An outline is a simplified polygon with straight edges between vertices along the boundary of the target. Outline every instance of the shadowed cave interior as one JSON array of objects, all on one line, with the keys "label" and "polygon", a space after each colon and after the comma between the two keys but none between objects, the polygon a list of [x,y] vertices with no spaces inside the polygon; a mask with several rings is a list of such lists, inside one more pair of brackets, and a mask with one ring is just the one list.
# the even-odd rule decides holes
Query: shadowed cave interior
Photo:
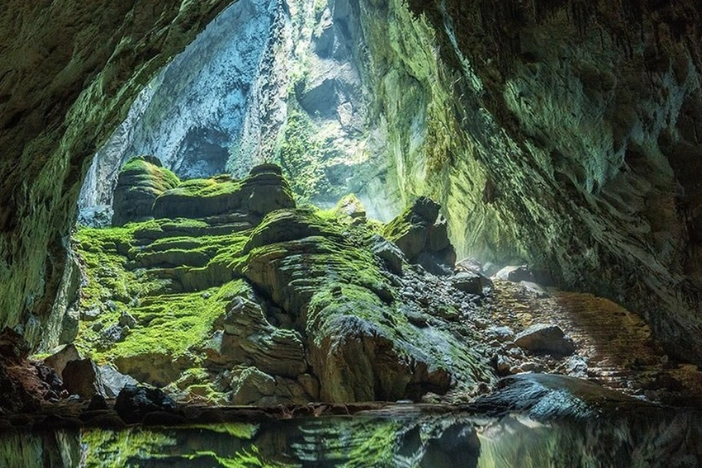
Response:
[{"label": "shadowed cave interior", "polygon": [[0,466],[698,466],[702,394],[701,243],[702,98],[700,6],[694,2],[487,1],[255,0],[162,3],[156,0],[28,5],[12,0],[0,18],[0,172],[0,322]]}]

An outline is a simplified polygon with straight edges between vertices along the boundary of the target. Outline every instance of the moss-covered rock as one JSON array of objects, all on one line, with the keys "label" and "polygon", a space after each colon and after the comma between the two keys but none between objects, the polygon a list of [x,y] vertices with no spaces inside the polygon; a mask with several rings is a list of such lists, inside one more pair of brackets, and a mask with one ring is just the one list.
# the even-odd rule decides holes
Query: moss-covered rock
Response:
[{"label": "moss-covered rock", "polygon": [[149,220],[153,217],[152,208],[154,201],[163,193],[178,186],[181,182],[174,173],[163,167],[161,163],[155,156],[140,156],[129,160],[121,170],[119,174],[113,200],[113,208],[114,212],[112,220],[113,226],[122,226],[128,222]]},{"label": "moss-covered rock", "polygon": [[456,252],[448,237],[448,233],[446,220],[439,214],[440,206],[429,198],[419,197],[414,204],[406,209],[385,227],[383,233],[385,237],[397,244],[410,262],[419,264],[432,273],[442,275],[451,274],[456,260]]},{"label": "moss-covered rock", "polygon": [[[313,207],[295,208],[277,166],[256,167],[248,178],[239,182],[228,179],[187,181],[158,197],[155,207],[179,191],[187,191],[188,204],[172,204],[179,217],[157,219],[106,229],[82,229],[75,235],[85,277],[78,307],[90,321],[81,322],[78,349],[101,364],[112,363],[118,370],[141,381],[170,388],[182,397],[240,404],[299,403],[316,399],[335,402],[418,399],[428,392],[443,394],[453,389],[468,391],[493,377],[486,365],[453,334],[445,317],[457,315],[453,305],[442,303],[420,324],[409,319],[421,305],[399,293],[405,278],[418,279],[397,247],[377,236],[377,225],[342,209],[356,204],[353,198],[340,209],[321,211]],[[425,199],[408,212],[408,220],[427,229],[423,244],[446,248],[429,240],[435,231],[445,235],[437,226],[438,206]],[[217,199],[195,219],[190,207],[204,206]],[[431,317],[444,327],[425,327]],[[266,196],[265,188],[276,187],[272,196]]]},{"label": "moss-covered rock", "polygon": [[248,177],[239,182],[226,175],[205,179],[195,179],[187,181],[177,187],[162,194],[154,203],[153,214],[155,218],[202,218],[216,216],[241,210],[258,215],[264,215],[277,209],[294,207],[295,203],[287,181],[282,177],[280,168],[271,164],[265,164],[252,169]]}]

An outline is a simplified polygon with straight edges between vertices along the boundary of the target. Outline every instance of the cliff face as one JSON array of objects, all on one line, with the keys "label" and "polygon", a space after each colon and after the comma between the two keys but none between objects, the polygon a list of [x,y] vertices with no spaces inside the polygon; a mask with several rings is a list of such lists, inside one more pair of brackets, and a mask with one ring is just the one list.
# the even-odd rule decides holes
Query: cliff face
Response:
[{"label": "cliff face", "polygon": [[18,326],[33,344],[58,333],[60,318],[51,316],[51,308],[66,262],[67,237],[74,220],[75,204],[90,157],[124,117],[132,100],[160,67],[186,44],[231,1],[178,2],[154,1],[128,2],[26,2],[10,0],[4,3],[0,19],[2,39],[0,67],[0,174],[0,311],[0,326]]},{"label": "cliff face", "polygon": [[[85,209],[110,204],[119,169],[132,155],[153,154],[178,175],[185,178],[210,176],[226,172],[242,178],[254,166],[265,161],[281,162],[299,195],[320,203],[332,204],[351,190],[356,191],[373,206],[371,194],[384,189],[383,184],[364,187],[377,173],[378,161],[384,161],[385,132],[368,128],[367,114],[375,96],[365,80],[366,45],[360,36],[358,9],[347,0],[304,2],[281,0],[243,0],[231,6],[145,87],[132,106],[126,119],[97,153],[81,194],[80,205]],[[383,210],[384,217],[391,217],[391,211]]]}]

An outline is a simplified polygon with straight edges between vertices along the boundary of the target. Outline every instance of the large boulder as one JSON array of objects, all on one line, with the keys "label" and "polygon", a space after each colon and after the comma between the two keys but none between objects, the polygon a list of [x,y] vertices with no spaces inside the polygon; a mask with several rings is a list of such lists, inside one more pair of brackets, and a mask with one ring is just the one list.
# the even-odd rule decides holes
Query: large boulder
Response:
[{"label": "large boulder", "polygon": [[550,353],[562,356],[573,354],[575,346],[571,338],[566,336],[561,328],[555,325],[549,324],[535,324],[518,334],[515,339],[515,344],[520,347],[529,351],[540,353]]},{"label": "large boulder", "polygon": [[439,214],[440,206],[429,198],[420,197],[408,208],[385,227],[383,235],[399,247],[411,263],[419,264],[431,273],[438,275],[450,275],[453,271],[456,260],[456,252],[448,237],[447,222],[445,218]]},{"label": "large boulder", "polygon": [[85,399],[89,399],[97,395],[105,396],[105,392],[100,373],[98,368],[92,360],[88,359],[69,361],[63,370],[63,380],[66,390],[72,395],[77,395]]},{"label": "large boulder", "polygon": [[63,372],[68,362],[80,360],[81,358],[77,349],[72,343],[68,345],[63,345],[56,349],[52,355],[44,359],[44,363],[48,366],[54,369],[58,376],[63,379]]},{"label": "large boulder", "polygon": [[131,159],[127,162],[120,172],[114,194],[112,226],[121,226],[129,222],[146,220],[152,218],[153,205],[158,196],[180,184],[178,177],[168,169],[164,168],[159,160],[152,156],[142,156]]},{"label": "large boulder", "polygon": [[122,389],[117,397],[114,408],[122,420],[129,424],[139,423],[144,420],[144,417],[151,413],[160,412],[173,413],[176,409],[176,405],[173,399],[172,399],[159,389],[145,387],[133,385],[127,385]]},{"label": "large boulder", "polygon": [[115,366],[109,364],[98,367],[101,376],[104,387],[106,397],[113,398],[117,397],[123,388],[129,385],[137,385],[138,383],[135,379],[128,375],[123,374],[118,371]]}]

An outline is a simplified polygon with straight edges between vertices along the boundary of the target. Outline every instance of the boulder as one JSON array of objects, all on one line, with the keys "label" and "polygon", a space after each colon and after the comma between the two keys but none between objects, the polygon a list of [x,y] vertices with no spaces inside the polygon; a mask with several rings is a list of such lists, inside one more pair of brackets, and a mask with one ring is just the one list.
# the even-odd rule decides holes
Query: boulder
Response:
[{"label": "boulder", "polygon": [[548,353],[561,356],[571,355],[575,349],[572,339],[566,336],[560,327],[550,324],[535,324],[518,334],[515,339],[515,344],[520,347],[531,352],[544,353]]},{"label": "boulder", "polygon": [[276,379],[254,367],[247,367],[232,383],[232,403],[236,405],[249,405],[258,402],[266,396],[273,396],[276,391]]},{"label": "boulder", "polygon": [[520,285],[522,286],[522,290],[529,295],[533,296],[536,298],[545,298],[550,297],[550,294],[540,285],[536,283],[529,281],[520,281]]},{"label": "boulder", "polygon": [[440,207],[437,203],[425,197],[419,197],[414,204],[385,226],[383,233],[384,237],[396,244],[411,263],[419,264],[431,273],[438,275],[450,275],[453,271],[456,258],[455,250],[448,237],[447,222],[439,213]]},{"label": "boulder", "polygon": [[108,364],[99,367],[99,371],[101,376],[105,391],[105,396],[109,398],[113,398],[117,397],[122,389],[128,385],[137,385],[139,382],[130,376],[121,373],[112,365]]},{"label": "boulder", "polygon": [[493,286],[491,281],[482,274],[473,272],[459,272],[449,279],[450,284],[455,288],[465,293],[479,295],[483,295]]},{"label": "boulder", "polygon": [[534,278],[531,271],[527,265],[523,265],[519,266],[507,266],[498,271],[494,276],[496,278],[513,282],[522,282],[520,281],[534,282]]},{"label": "boulder", "polygon": [[62,373],[64,385],[67,391],[72,395],[77,395],[82,398],[86,399],[90,399],[96,395],[104,395],[105,392],[99,370],[95,363],[90,359],[83,359],[81,360],[74,360],[67,363]]},{"label": "boulder", "polygon": [[353,194],[350,194],[343,197],[337,204],[335,208],[335,213],[350,217],[353,219],[366,219],[366,211],[360,200]]},{"label": "boulder", "polygon": [[55,349],[52,355],[44,359],[44,363],[48,366],[54,369],[58,376],[63,379],[62,373],[68,362],[80,360],[81,356],[76,348],[72,343],[68,345],[63,345]]},{"label": "boulder", "polygon": [[122,169],[119,174],[113,200],[113,209],[112,226],[120,226],[133,221],[144,221],[153,217],[153,205],[156,199],[165,192],[178,186],[180,182],[177,176],[167,169],[162,167],[161,161],[152,156],[140,156],[129,160]]},{"label": "boulder", "polygon": [[402,265],[404,260],[404,255],[400,249],[394,244],[378,236],[374,237],[375,243],[372,248],[372,252],[383,261],[384,264],[390,272],[401,276],[403,272],[402,269]]},{"label": "boulder", "polygon": [[174,413],[176,409],[175,401],[165,394],[162,390],[154,388],[150,388],[134,385],[127,385],[120,391],[115,403],[114,409],[123,421],[129,424],[133,424],[141,422],[150,413],[159,412]]}]

